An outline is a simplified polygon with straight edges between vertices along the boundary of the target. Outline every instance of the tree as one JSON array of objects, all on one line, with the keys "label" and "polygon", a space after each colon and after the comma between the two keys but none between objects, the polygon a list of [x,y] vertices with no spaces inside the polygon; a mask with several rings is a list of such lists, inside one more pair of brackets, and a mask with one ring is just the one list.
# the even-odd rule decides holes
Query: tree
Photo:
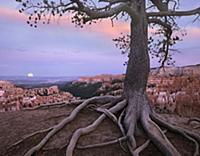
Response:
[{"label": "tree", "polygon": [[[89,0],[77,0],[55,1],[43,0],[35,2],[22,0],[15,0],[21,3],[20,13],[24,11],[30,14],[29,19],[27,22],[31,26],[37,27],[37,22],[42,21],[49,24],[51,17],[57,15],[62,16],[68,13],[72,15],[72,22],[81,27],[85,24],[90,24],[100,19],[107,18],[116,19],[120,14],[123,17],[128,16],[130,23],[130,39],[128,59],[124,85],[124,96],[122,97],[105,96],[101,97],[95,97],[86,100],[73,111],[69,117],[65,118],[62,122],[55,126],[41,132],[49,132],[40,143],[29,150],[24,156],[31,156],[45,145],[50,138],[69,122],[73,120],[78,113],[91,102],[100,102],[104,103],[113,101],[111,107],[108,109],[97,108],[96,110],[102,112],[102,115],[92,124],[87,127],[78,129],[73,135],[66,150],[66,156],[72,156],[76,144],[80,136],[91,132],[107,117],[111,119],[118,124],[123,136],[118,140],[126,140],[131,155],[135,156],[139,155],[140,151],[147,147],[151,140],[163,154],[167,156],[179,156],[180,154],[174,146],[170,142],[159,126],[163,126],[173,132],[178,133],[190,140],[197,146],[194,155],[199,155],[198,146],[198,142],[200,142],[200,136],[192,132],[170,124],[162,120],[150,107],[149,101],[146,92],[146,87],[150,69],[148,49],[148,25],[153,24],[152,27],[160,26],[160,33],[163,33],[165,38],[159,43],[160,47],[158,52],[162,52],[162,67],[169,58],[169,47],[179,40],[179,37],[172,37],[173,28],[177,26],[176,21],[176,17],[185,16],[200,15],[200,7],[191,10],[181,11],[177,11],[179,0],[149,0],[148,2],[145,0],[101,0],[97,1]],[[139,131],[143,131],[147,136],[147,141],[142,145],[138,147],[135,138]],[[122,112],[118,119],[114,114],[117,112]],[[118,141],[116,140],[103,144],[110,144]],[[98,145],[90,145],[94,147]]]}]

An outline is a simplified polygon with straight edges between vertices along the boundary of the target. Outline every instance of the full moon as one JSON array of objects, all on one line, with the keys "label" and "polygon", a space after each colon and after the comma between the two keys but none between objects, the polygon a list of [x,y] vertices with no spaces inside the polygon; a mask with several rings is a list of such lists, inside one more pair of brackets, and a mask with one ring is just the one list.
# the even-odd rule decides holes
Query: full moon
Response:
[{"label": "full moon", "polygon": [[33,77],[35,75],[33,73],[29,73],[28,72],[27,77]]}]

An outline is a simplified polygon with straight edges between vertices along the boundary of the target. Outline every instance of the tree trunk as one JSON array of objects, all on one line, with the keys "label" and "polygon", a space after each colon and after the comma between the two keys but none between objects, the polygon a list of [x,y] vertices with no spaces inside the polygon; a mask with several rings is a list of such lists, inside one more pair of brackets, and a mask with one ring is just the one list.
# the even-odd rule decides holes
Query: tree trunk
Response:
[{"label": "tree trunk", "polygon": [[133,8],[138,14],[138,19],[132,19],[131,24],[131,38],[129,58],[128,63],[125,80],[124,89],[125,96],[127,100],[127,104],[126,109],[124,120],[124,124],[128,140],[128,144],[129,150],[133,156],[137,155],[134,152],[137,147],[135,139],[136,130],[138,130],[137,124],[140,123],[143,129],[152,142],[153,142],[164,155],[169,156],[181,156],[178,152],[166,137],[163,133],[159,126],[152,121],[150,117],[151,111],[147,95],[146,94],[146,87],[150,70],[150,64],[148,52],[148,24],[146,15],[145,10],[145,0],[136,0],[132,2],[133,4]]},{"label": "tree trunk", "polygon": [[[143,1],[137,0],[133,5],[134,9],[137,9],[139,16],[137,20],[132,19],[131,24],[131,38],[129,58],[128,63],[125,80],[124,88],[125,96],[128,102],[128,105],[126,111],[125,121],[125,125],[129,125],[130,121],[128,120],[133,120],[134,117],[135,122],[139,119],[142,107],[148,107],[148,100],[146,94],[146,86],[150,69],[149,58],[147,47],[148,47],[148,32],[147,34],[148,25],[145,10],[145,2]],[[128,129],[128,127],[125,128]]]},{"label": "tree trunk", "polygon": [[136,148],[136,143],[133,134],[135,134],[135,131],[137,124],[138,119],[140,119],[141,113],[141,109],[143,109],[143,107],[148,107],[148,100],[145,92],[150,68],[149,61],[149,57],[147,48],[148,40],[148,32],[147,34],[148,25],[145,10],[145,1],[137,0],[133,2],[133,9],[137,9],[139,15],[137,21],[136,20],[132,18],[130,28],[131,26],[131,37],[129,58],[124,85],[124,92],[128,103],[126,109],[126,111],[124,119],[124,124],[129,142],[130,143],[129,147],[130,152],[131,150],[130,148]]}]

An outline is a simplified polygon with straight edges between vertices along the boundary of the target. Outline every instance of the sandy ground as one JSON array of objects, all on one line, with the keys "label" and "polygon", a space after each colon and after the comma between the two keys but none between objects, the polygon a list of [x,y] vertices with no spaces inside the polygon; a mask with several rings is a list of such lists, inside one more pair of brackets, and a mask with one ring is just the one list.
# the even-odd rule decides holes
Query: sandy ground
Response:
[{"label": "sandy ground", "polygon": [[[64,107],[58,108],[53,108],[43,109],[24,111],[10,112],[0,113],[0,156],[22,156],[30,148],[39,142],[46,134],[39,134],[31,138],[26,140],[22,143],[14,148],[8,149],[10,145],[23,138],[23,136],[27,135],[35,131],[44,129],[54,125],[58,123],[72,111],[75,107],[75,105],[69,105]],[[35,154],[37,156],[64,156],[66,148],[62,150],[57,149],[70,141],[70,139],[73,133],[77,128],[84,127],[93,122],[100,114],[89,109],[85,108],[84,110],[79,113],[75,120],[66,126],[49,141],[41,151]],[[94,143],[106,142],[107,141],[112,140],[121,136],[120,132],[117,127],[107,118],[95,131],[90,134],[84,136],[79,139],[78,145],[86,145]],[[85,150],[81,150],[75,149],[74,155],[77,156],[127,156],[131,154],[123,151],[119,144],[114,144],[116,145],[112,145],[100,148],[94,148]],[[181,152],[182,156],[191,156],[195,146],[193,143],[182,137],[169,132],[167,132],[167,136],[179,151]],[[194,131],[192,126],[186,125],[188,118],[185,118],[173,115],[163,114],[162,117],[169,122],[176,124]],[[157,150],[153,144],[150,144],[141,154],[141,156],[162,156],[162,154]],[[145,140],[141,138],[136,138],[140,144]],[[123,147],[127,148],[125,143],[123,143]],[[198,129],[194,130],[198,133]]]}]

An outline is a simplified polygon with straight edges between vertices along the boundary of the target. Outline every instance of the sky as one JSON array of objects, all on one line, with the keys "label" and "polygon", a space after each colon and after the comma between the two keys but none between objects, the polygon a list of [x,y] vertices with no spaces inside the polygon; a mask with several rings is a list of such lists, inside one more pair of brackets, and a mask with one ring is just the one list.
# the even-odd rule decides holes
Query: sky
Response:
[{"label": "sky", "polygon": [[[27,16],[18,12],[19,6],[14,0],[0,0],[0,76],[25,76],[29,73],[32,73],[36,76],[78,76],[104,74],[119,74],[124,73],[126,67],[122,64],[127,60],[126,56],[120,54],[120,50],[116,48],[112,39],[119,37],[121,32],[125,33],[129,32],[129,23],[121,21],[116,21],[113,28],[110,20],[104,20],[91,26],[87,26],[82,29],[80,28],[76,28],[70,21],[69,17],[64,17],[60,19],[53,19],[51,25],[39,25],[38,28],[33,28],[26,24]],[[180,51],[173,56],[176,61],[176,66],[182,66],[200,63],[200,22],[192,23],[194,18],[190,18],[180,18],[179,23],[183,28],[187,30],[187,35],[182,42],[177,44],[175,48]],[[180,9],[190,9],[194,7],[200,6],[200,0],[182,0],[181,3]],[[159,65],[156,60],[151,60],[151,67],[155,67]]]}]

